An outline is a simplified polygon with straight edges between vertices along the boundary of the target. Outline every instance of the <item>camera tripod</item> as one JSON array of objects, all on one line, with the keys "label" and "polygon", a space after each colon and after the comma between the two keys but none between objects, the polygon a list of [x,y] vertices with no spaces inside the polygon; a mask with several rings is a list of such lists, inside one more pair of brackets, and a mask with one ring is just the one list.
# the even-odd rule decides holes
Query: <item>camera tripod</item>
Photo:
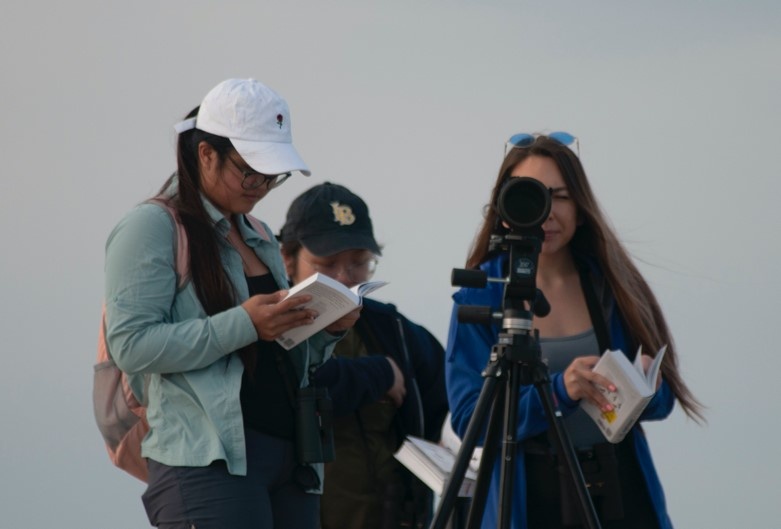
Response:
[{"label": "camera tripod", "polygon": [[[518,455],[517,426],[518,402],[521,384],[533,384],[538,393],[556,443],[556,449],[564,463],[576,494],[584,527],[591,529],[599,529],[600,525],[572,445],[564,425],[561,413],[556,407],[547,367],[542,361],[537,331],[532,331],[531,315],[545,316],[550,308],[541,292],[534,287],[533,276],[531,281],[513,281],[513,269],[529,260],[523,257],[516,260],[517,247],[513,245],[510,249],[510,277],[506,281],[504,306],[501,314],[492,315],[490,307],[459,307],[459,321],[466,323],[485,323],[486,318],[502,319],[502,328],[482,375],[485,379],[451,473],[447,481],[430,529],[444,529],[451,514],[465,473],[479,436],[485,426],[486,414],[490,411],[483,451],[476,484],[466,523],[467,529],[475,529],[481,521],[499,443],[500,424],[498,417],[502,416],[502,445],[497,519],[499,529],[510,528],[515,470],[515,459]],[[484,273],[477,271],[453,270],[453,284],[474,284],[485,281]]]}]

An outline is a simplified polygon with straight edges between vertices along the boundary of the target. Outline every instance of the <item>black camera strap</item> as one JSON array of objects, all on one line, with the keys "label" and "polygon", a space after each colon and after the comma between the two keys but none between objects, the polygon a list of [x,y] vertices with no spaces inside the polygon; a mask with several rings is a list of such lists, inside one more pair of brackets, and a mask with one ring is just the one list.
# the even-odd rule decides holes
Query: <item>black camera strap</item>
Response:
[{"label": "black camera strap", "polygon": [[611,343],[604,315],[597,297],[592,280],[587,265],[580,263],[578,265],[580,277],[581,288],[583,292],[599,348],[600,355],[611,347]]},{"label": "black camera strap", "polygon": [[[299,385],[295,377],[292,362],[280,345],[274,348],[277,365],[279,373],[285,381],[285,385],[291,405],[295,414],[299,404],[297,396]],[[292,470],[291,479],[301,490],[306,491],[319,488],[321,484],[320,478],[310,464],[304,463],[299,460]],[[296,442],[299,434],[295,434]],[[293,427],[298,429],[298,424]]]}]

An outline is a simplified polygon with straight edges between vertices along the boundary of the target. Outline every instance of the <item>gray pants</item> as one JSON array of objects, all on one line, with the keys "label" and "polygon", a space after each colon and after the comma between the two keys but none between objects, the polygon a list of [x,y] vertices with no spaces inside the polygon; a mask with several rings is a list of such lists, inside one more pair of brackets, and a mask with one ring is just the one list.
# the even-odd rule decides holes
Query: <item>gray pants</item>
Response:
[{"label": "gray pants", "polygon": [[317,529],[319,522],[320,495],[304,493],[290,478],[296,463],[293,443],[246,429],[248,468],[247,476],[236,476],[229,474],[224,461],[217,461],[206,467],[171,467],[149,459],[149,485],[142,499],[151,524],[161,529],[230,529],[234,528],[271,529]]}]

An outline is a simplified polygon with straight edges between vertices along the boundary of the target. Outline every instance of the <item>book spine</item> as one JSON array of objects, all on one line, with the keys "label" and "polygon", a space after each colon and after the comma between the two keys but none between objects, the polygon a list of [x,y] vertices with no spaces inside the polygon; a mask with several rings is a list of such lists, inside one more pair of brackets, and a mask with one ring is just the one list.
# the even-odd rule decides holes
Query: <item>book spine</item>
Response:
[{"label": "book spine", "polygon": [[626,418],[626,420],[618,432],[615,442],[616,443],[620,442],[626,436],[637,421],[650,400],[650,397],[643,399],[637,406],[635,410]]}]

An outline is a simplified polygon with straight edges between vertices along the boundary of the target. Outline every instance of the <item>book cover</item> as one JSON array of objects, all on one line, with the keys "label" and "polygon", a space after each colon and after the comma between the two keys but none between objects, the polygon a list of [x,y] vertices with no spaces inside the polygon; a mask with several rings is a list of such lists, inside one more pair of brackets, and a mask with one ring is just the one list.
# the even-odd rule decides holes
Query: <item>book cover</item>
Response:
[{"label": "book cover", "polygon": [[[454,465],[457,454],[444,446],[413,436],[408,436],[394,457],[399,461],[439,496],[443,495],[445,483]],[[463,478],[458,495],[462,497],[470,497],[473,493],[477,477],[477,469],[471,462]]]},{"label": "book cover", "polygon": [[284,348],[289,350],[356,308],[361,305],[364,296],[388,283],[381,281],[374,281],[361,283],[349,289],[337,280],[320,273],[316,273],[290,289],[285,299],[303,293],[311,295],[313,300],[301,307],[317,311],[318,316],[312,324],[301,326],[287,331],[275,340]]},{"label": "book cover", "polygon": [[665,345],[657,353],[647,372],[644,372],[642,364],[642,352],[639,348],[634,362],[630,362],[624,353],[619,350],[606,351],[595,366],[594,371],[606,377],[617,387],[614,393],[600,386],[599,389],[612,405],[614,410],[604,412],[588,400],[581,401],[581,407],[593,419],[609,442],[618,443],[625,437],[656,392],[656,382],[662,360],[666,351]]}]

